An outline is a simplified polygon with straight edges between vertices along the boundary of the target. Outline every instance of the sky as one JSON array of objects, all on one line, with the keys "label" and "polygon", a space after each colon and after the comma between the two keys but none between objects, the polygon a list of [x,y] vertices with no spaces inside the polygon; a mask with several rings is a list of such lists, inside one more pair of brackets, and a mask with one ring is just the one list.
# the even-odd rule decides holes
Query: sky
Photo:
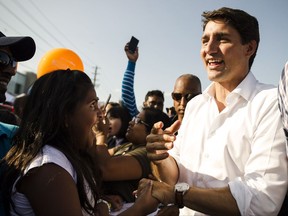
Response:
[{"label": "sky", "polygon": [[139,39],[139,56],[136,67],[135,84],[135,91],[137,106],[141,107],[147,91],[158,89],[164,92],[165,97],[164,108],[173,106],[171,95],[175,81],[181,74],[190,73],[194,74],[200,78],[203,90],[210,84],[200,57],[201,37],[202,33],[201,18],[202,12],[217,9],[224,6],[244,10],[258,19],[260,30],[260,45],[253,65],[251,70],[258,80],[262,82],[277,85],[284,65],[288,58],[288,47],[287,43],[288,27],[288,0],[136,0],[4,0],[0,0],[0,30],[7,36],[29,35],[36,41],[36,54],[30,61],[19,63],[18,72],[30,71],[37,73],[38,63],[47,51],[57,48],[69,48],[79,55],[83,62],[85,72],[93,79],[96,70],[96,92],[101,101],[106,101],[108,95],[112,94],[111,101],[118,102],[121,98],[121,85],[124,72],[128,62],[124,49],[125,44],[129,41],[132,35]]}]

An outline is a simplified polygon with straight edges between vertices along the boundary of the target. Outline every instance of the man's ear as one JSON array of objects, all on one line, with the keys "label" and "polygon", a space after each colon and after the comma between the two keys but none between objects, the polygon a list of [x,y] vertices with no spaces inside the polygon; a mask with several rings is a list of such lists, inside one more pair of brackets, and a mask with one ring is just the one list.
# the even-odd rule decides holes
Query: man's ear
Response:
[{"label": "man's ear", "polygon": [[251,40],[253,41],[248,42],[246,46],[246,55],[250,57],[251,56],[256,52],[257,44],[255,40]]},{"label": "man's ear", "polygon": [[145,106],[146,108],[147,104],[144,100],[143,105],[144,108]]}]

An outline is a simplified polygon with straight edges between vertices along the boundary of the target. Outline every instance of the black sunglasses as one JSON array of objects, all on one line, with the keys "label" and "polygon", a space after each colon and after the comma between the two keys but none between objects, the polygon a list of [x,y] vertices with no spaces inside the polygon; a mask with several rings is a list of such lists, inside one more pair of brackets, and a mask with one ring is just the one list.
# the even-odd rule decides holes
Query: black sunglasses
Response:
[{"label": "black sunglasses", "polygon": [[3,67],[10,66],[14,68],[17,66],[17,63],[14,58],[5,52],[0,50],[0,66]]},{"label": "black sunglasses", "polygon": [[184,98],[187,102],[189,101],[196,96],[200,94],[200,93],[191,94],[189,93],[184,95],[180,93],[171,93],[171,95],[173,99],[173,100],[180,101],[182,98],[183,96]]},{"label": "black sunglasses", "polygon": [[150,127],[150,125],[142,120],[137,116],[135,117],[133,117],[132,120],[133,122],[134,120],[135,124],[142,124],[148,127]]}]

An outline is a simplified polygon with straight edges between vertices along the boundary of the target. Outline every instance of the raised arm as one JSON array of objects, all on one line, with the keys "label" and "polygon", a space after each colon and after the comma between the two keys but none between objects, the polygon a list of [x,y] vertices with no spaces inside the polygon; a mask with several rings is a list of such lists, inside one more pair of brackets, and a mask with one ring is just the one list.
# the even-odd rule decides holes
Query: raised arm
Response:
[{"label": "raised arm", "polygon": [[[94,131],[96,139],[95,140],[96,142],[94,146],[92,146],[90,151],[93,156],[95,156],[96,162],[99,166],[102,171],[104,181],[116,181],[137,179],[141,178],[144,172],[148,176],[147,170],[149,170],[139,163],[141,155],[145,155],[142,160],[146,159],[145,164],[149,164],[148,158],[146,156],[146,152],[145,148],[142,148],[135,153],[129,153],[115,157],[111,156],[110,152],[109,152],[106,144],[108,121],[98,121],[94,128]],[[129,169],[125,168],[129,167]]]},{"label": "raised arm", "polygon": [[138,47],[134,53],[129,52],[128,47],[129,43],[127,43],[124,50],[125,50],[127,57],[129,61],[128,62],[127,68],[124,74],[122,82],[122,95],[121,95],[123,102],[125,106],[129,111],[129,112],[132,117],[136,116],[139,112],[137,108],[134,90],[134,82],[135,70],[136,62],[138,58]]}]

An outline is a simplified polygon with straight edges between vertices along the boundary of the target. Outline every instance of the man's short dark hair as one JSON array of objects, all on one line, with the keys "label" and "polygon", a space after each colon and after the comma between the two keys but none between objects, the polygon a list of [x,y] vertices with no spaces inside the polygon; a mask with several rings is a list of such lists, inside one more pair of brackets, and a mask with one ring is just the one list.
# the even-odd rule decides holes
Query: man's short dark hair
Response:
[{"label": "man's short dark hair", "polygon": [[159,97],[163,99],[163,103],[164,101],[164,95],[162,91],[158,90],[150,90],[152,91],[148,91],[145,97],[145,101],[149,100],[148,99],[148,97],[154,96]]}]

